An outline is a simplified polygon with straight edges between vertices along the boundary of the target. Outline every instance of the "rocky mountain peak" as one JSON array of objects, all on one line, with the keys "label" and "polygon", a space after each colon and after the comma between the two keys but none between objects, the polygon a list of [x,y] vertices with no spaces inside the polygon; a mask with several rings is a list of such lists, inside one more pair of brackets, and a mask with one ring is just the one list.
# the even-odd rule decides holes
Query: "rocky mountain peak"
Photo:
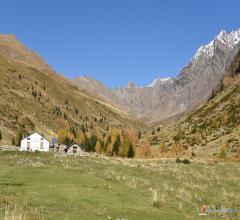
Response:
[{"label": "rocky mountain peak", "polygon": [[221,31],[217,37],[216,36],[215,40],[219,40],[220,41],[224,44],[228,46],[229,48],[233,48],[234,46],[240,42],[240,29],[236,29],[238,30],[233,31],[229,33],[228,33],[225,31]]},{"label": "rocky mountain peak", "polygon": [[16,41],[17,40],[15,35],[11,34],[0,34],[0,41],[10,42],[11,41]]},{"label": "rocky mountain peak", "polygon": [[138,87],[132,82],[128,82],[127,88],[130,89],[136,89]]},{"label": "rocky mountain peak", "polygon": [[240,29],[238,29],[227,34],[227,32],[223,30],[210,42],[210,43],[206,45],[202,45],[197,51],[193,57],[192,62],[196,62],[196,60],[202,56],[203,56],[206,58],[211,58],[214,54],[215,49],[220,46],[218,45],[219,41],[221,44],[226,45],[229,49],[233,49],[240,41]]}]

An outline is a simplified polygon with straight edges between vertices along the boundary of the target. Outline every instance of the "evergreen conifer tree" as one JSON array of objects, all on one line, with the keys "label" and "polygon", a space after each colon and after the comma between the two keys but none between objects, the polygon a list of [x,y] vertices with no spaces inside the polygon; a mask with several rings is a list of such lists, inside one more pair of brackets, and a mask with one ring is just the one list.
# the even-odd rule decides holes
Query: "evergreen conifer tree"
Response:
[{"label": "evergreen conifer tree", "polygon": [[17,131],[16,136],[16,143],[15,141],[16,146],[20,146],[21,144],[21,142],[23,135],[21,131]]},{"label": "evergreen conifer tree", "polygon": [[120,136],[118,134],[117,137],[115,141],[114,142],[113,146],[112,155],[116,154],[114,155],[118,156],[119,150],[119,148],[121,144]]},{"label": "evergreen conifer tree", "polygon": [[12,145],[15,146],[15,138],[13,136],[12,141]]},{"label": "evergreen conifer tree", "polygon": [[134,151],[133,146],[134,145],[130,144],[128,151],[127,157],[129,158],[133,158],[135,154]]}]

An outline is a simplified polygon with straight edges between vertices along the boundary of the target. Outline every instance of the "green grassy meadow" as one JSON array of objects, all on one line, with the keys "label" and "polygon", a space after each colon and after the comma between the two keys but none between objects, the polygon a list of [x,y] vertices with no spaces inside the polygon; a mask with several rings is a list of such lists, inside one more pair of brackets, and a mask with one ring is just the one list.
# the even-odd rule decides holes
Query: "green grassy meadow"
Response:
[{"label": "green grassy meadow", "polygon": [[[231,162],[208,163],[204,162],[193,162],[189,165],[178,164],[173,160],[136,160],[92,157],[70,158],[55,158],[50,154],[14,152],[0,152],[0,218],[6,220],[6,211],[19,213],[29,220],[39,219],[60,220],[76,220],[81,219],[85,220],[112,219],[143,220],[147,219],[151,220],[198,219],[240,219],[240,214],[233,213],[231,214],[221,213],[204,216],[198,216],[198,210],[203,204],[212,209],[229,208],[240,209],[240,164]],[[24,219],[24,218],[11,218],[15,219]]]}]

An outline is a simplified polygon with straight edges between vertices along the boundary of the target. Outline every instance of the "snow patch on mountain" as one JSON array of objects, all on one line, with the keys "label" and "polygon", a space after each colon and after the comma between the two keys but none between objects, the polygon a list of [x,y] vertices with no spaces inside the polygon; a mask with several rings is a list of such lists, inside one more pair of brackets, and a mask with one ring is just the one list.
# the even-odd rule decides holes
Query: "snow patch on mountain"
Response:
[{"label": "snow patch on mountain", "polygon": [[207,45],[203,45],[199,48],[195,54],[192,59],[192,62],[196,62],[201,56],[204,56],[204,58],[208,58],[213,57],[216,46],[216,42],[219,41],[223,44],[229,47],[229,49],[232,49],[235,45],[240,43],[240,29],[235,30],[237,31],[233,31],[229,33],[225,32],[227,31],[222,31],[218,34],[216,38],[208,44]]},{"label": "snow patch on mountain", "polygon": [[159,78],[155,79],[152,83],[147,86],[148,87],[154,87],[156,84],[161,83],[169,82],[173,80],[172,77],[169,77],[165,78]]}]

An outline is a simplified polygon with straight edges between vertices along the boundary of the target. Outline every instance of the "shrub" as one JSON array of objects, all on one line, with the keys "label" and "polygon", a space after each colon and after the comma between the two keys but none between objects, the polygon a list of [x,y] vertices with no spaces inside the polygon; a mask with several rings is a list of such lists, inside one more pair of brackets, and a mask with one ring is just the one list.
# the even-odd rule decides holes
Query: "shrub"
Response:
[{"label": "shrub", "polygon": [[176,160],[176,164],[177,163],[190,164],[190,160],[186,159],[182,160],[178,158]]},{"label": "shrub", "polygon": [[191,134],[195,134],[197,131],[197,127],[195,126],[193,126],[191,132]]},{"label": "shrub", "polygon": [[225,151],[222,147],[219,154],[220,155],[218,155],[220,159],[226,159],[226,155],[227,156]]},{"label": "shrub", "polygon": [[75,113],[78,114],[79,112],[78,108],[75,108]]},{"label": "shrub", "polygon": [[159,147],[160,149],[161,154],[162,153],[166,153],[168,150],[165,144],[162,142]]},{"label": "shrub", "polygon": [[141,137],[141,131],[139,131],[138,134],[138,139],[142,138]]},{"label": "shrub", "polygon": [[178,157],[176,160],[176,163],[181,163],[182,162]]},{"label": "shrub", "polygon": [[164,203],[161,201],[154,201],[153,204],[154,207],[159,208],[160,208],[164,207]]},{"label": "shrub", "polygon": [[181,162],[184,164],[190,164],[190,161],[187,159],[185,159]]},{"label": "shrub", "polygon": [[41,152],[37,150],[35,151],[34,152],[34,156],[40,156],[41,154]]}]

